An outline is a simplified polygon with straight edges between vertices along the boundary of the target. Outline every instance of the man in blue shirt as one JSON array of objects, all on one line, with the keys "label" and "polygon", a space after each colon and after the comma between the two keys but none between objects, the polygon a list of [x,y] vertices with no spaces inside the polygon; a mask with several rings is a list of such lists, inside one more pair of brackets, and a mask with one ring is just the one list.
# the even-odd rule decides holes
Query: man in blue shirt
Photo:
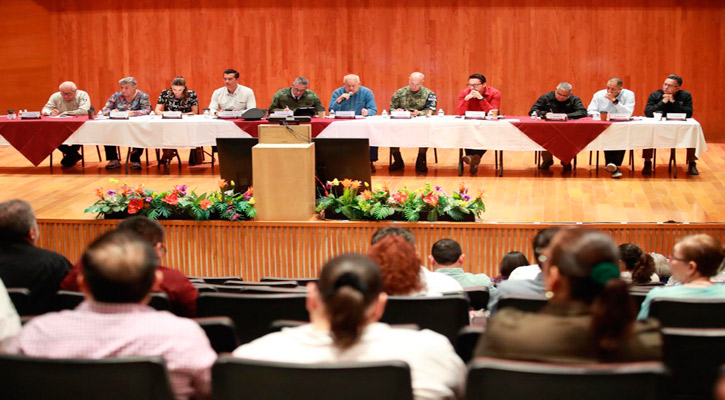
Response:
[{"label": "man in blue shirt", "polygon": [[[375,115],[377,111],[373,92],[368,88],[360,85],[360,76],[353,74],[349,74],[343,77],[343,86],[333,92],[330,103],[329,111],[354,111],[356,115],[369,116]],[[374,162],[378,160],[378,148],[370,146],[370,151],[371,171],[375,172]]]}]

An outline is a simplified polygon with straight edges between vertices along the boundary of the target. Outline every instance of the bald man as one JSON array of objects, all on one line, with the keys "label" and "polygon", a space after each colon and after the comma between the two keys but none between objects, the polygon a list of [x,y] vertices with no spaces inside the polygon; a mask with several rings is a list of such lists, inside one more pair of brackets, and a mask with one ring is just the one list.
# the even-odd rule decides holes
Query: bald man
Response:
[{"label": "bald man", "polygon": [[[343,77],[343,86],[335,90],[332,94],[329,111],[354,111],[356,115],[369,116],[376,115],[377,109],[373,92],[368,88],[361,85],[361,80],[359,76],[354,74],[348,74]],[[375,167],[374,162],[378,160],[378,148],[370,146],[370,152],[371,172],[375,172]]]},{"label": "bald man", "polygon": [[[65,81],[59,85],[59,91],[51,95],[48,101],[42,110],[42,114],[47,116],[70,115],[68,116],[81,115],[87,115],[91,106],[90,98],[87,92],[77,89],[76,83],[69,81]],[[57,148],[65,155],[61,161],[61,165],[68,167],[74,166],[81,158],[79,152],[81,145],[62,145]]]}]

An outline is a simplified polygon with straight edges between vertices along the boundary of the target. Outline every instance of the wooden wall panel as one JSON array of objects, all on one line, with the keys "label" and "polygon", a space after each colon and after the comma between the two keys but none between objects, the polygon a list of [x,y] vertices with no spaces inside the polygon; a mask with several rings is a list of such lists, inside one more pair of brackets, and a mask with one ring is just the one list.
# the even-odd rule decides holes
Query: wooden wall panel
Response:
[{"label": "wooden wall panel", "polygon": [[[470,73],[483,72],[491,85],[503,91],[503,112],[524,115],[537,97],[565,79],[573,84],[576,92],[587,104],[594,91],[603,88],[608,77],[618,75],[637,93],[637,113],[642,114],[648,93],[659,88],[668,73],[678,73],[684,77],[684,88],[694,93],[695,117],[703,123],[708,141],[725,141],[725,98],[719,93],[725,82],[722,72],[725,66],[725,4],[720,0],[615,0],[604,3],[598,0],[417,0],[400,4],[382,0],[352,0],[307,2],[239,0],[213,1],[183,1],[161,0],[146,4],[123,4],[108,0],[90,1],[36,1],[47,8],[38,11],[30,31],[14,31],[11,38],[32,39],[46,13],[51,14],[52,60],[46,92],[50,93],[58,82],[70,78],[89,91],[95,104],[100,106],[117,87],[117,80],[126,75],[136,75],[141,88],[155,99],[175,75],[183,75],[206,107],[213,90],[222,85],[221,71],[230,66],[241,71],[241,82],[255,90],[260,107],[267,107],[275,91],[299,75],[307,77],[325,104],[345,73],[354,72],[362,76],[363,84],[374,90],[379,107],[387,106],[394,90],[407,84],[407,74],[417,69],[427,74],[426,85],[437,91],[441,107],[451,114]],[[48,95],[23,96],[27,108],[39,108],[38,99]],[[26,80],[37,74],[38,63],[27,61]],[[3,87],[20,87],[22,79],[9,80],[3,76]],[[0,110],[11,99],[0,93]],[[22,60],[12,60],[12,65],[23,65]]]},{"label": "wooden wall panel", "polygon": [[[192,276],[240,276],[249,281],[257,281],[266,276],[281,277],[314,277],[321,266],[333,256],[348,252],[367,253],[370,239],[377,229],[392,223],[358,222],[330,222],[278,223],[252,222],[239,223],[217,222],[200,223],[181,221],[165,221],[167,256],[163,264],[177,268]],[[461,243],[466,255],[466,270],[496,276],[500,259],[509,251],[521,251],[534,263],[531,242],[537,231],[551,225],[527,224],[440,223],[395,223],[395,225],[409,228],[416,237],[416,245],[424,264],[428,265],[427,257],[433,244],[441,238],[451,238]],[[725,224],[588,224],[585,226],[608,232],[618,244],[631,242],[637,244],[646,251],[669,255],[677,239],[693,233],[708,233],[725,243]],[[39,246],[59,252],[75,263],[80,257],[85,247],[99,234],[114,227],[118,221],[88,220],[39,220],[41,239]]]}]

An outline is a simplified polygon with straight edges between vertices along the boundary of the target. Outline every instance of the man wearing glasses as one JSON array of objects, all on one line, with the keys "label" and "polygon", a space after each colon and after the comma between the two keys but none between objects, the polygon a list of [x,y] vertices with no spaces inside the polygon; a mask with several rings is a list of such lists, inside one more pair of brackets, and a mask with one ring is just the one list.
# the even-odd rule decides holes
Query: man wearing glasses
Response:
[{"label": "man wearing glasses", "polygon": [[[587,116],[587,110],[584,106],[580,98],[572,94],[573,88],[571,84],[567,82],[562,82],[557,85],[556,90],[547,93],[539,97],[537,101],[530,109],[529,114],[535,113],[539,116],[544,116],[548,113],[561,113],[566,114],[568,119],[575,119],[582,118]],[[545,150],[542,154],[542,163],[539,168],[543,170],[548,170],[553,163],[553,155]],[[572,170],[572,166],[571,161],[565,164],[562,160],[563,171],[568,172]]]},{"label": "man wearing glasses", "polygon": [[[686,114],[687,118],[691,118],[693,111],[692,97],[690,93],[680,89],[683,80],[680,76],[672,74],[665,79],[662,89],[652,92],[648,99],[645,110],[645,116],[649,117],[653,117],[653,113],[658,112],[666,116],[667,113],[682,113]],[[699,175],[696,164],[695,148],[687,148],[687,160],[689,164],[688,174],[693,175]],[[652,174],[652,157],[653,153],[652,149],[645,149],[642,156],[645,160],[645,164],[642,172],[645,176]]]},{"label": "man wearing glasses", "polygon": [[[465,115],[465,111],[479,111],[488,112],[493,109],[500,110],[501,92],[495,88],[487,86],[485,76],[477,73],[469,76],[468,83],[468,87],[459,93],[458,100],[458,115]],[[462,161],[470,165],[470,173],[473,175],[477,173],[478,167],[482,157],[487,150],[465,149],[466,155]]]}]

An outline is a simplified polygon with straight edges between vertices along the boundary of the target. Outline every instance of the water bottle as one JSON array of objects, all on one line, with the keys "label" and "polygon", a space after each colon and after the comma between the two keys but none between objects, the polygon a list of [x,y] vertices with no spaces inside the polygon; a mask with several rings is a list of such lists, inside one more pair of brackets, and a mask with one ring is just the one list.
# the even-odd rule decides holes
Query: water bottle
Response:
[{"label": "water bottle", "polygon": [[334,119],[336,117],[336,113],[334,109],[331,109],[329,113],[329,117]]},{"label": "water bottle", "polygon": [[381,112],[381,117],[384,118],[388,118],[388,113],[387,109],[383,109],[382,114]]},{"label": "water bottle", "polygon": [[440,108],[437,113],[438,117],[444,117],[445,114],[443,109],[441,108]]},{"label": "water bottle", "polygon": [[531,118],[532,120],[536,120],[537,119],[537,115],[535,111],[531,113]]},{"label": "water bottle", "polygon": [[8,120],[12,120],[16,119],[16,115],[14,110],[7,110],[7,118]]}]

